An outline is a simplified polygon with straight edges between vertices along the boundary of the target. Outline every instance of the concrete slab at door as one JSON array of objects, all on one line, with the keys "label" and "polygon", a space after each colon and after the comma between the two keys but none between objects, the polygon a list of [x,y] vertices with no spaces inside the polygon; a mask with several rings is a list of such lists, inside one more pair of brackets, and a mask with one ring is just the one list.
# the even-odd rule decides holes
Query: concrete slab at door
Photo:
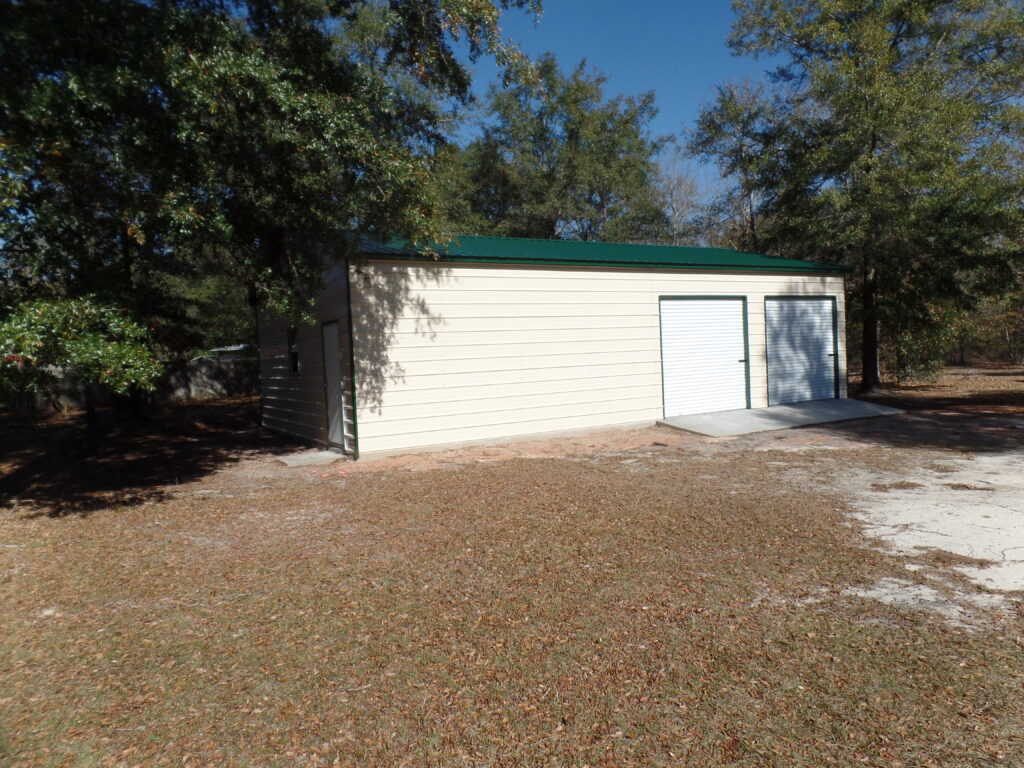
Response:
[{"label": "concrete slab at door", "polygon": [[668,418],[658,422],[662,425],[713,437],[735,436],[767,431],[849,420],[902,414],[902,410],[864,401],[848,399],[833,399],[759,408],[687,415]]},{"label": "concrete slab at door", "polygon": [[660,301],[661,337],[664,411],[665,417],[749,407],[746,325],[746,300],[741,297],[664,297]]},{"label": "concrete slab at door", "polygon": [[833,297],[780,297],[765,299],[765,314],[768,369],[768,401],[770,406],[791,403],[838,398],[836,372],[836,306]]}]

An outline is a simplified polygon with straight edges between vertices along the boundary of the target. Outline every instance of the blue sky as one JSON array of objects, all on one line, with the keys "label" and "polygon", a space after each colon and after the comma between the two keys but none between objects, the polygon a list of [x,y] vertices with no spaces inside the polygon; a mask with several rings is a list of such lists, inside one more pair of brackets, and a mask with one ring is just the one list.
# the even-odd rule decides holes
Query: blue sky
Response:
[{"label": "blue sky", "polygon": [[[544,13],[535,25],[530,14],[509,10],[503,16],[503,32],[531,56],[551,50],[564,70],[572,69],[582,59],[609,77],[605,93],[634,95],[653,89],[660,113],[651,127],[655,135],[677,134],[693,125],[701,107],[714,99],[716,85],[749,77],[759,79],[769,64],[749,57],[733,57],[725,43],[734,16],[727,0],[544,0]],[[482,60],[476,63],[475,92],[482,95],[497,76],[492,62]]]}]

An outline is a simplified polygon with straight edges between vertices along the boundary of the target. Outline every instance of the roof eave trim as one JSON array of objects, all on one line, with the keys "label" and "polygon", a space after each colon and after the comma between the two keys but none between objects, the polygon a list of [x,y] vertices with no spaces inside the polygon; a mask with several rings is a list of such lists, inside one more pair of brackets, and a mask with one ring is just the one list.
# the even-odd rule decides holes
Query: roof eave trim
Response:
[{"label": "roof eave trim", "polygon": [[828,273],[847,274],[853,271],[851,267],[810,263],[805,267],[795,266],[791,263],[777,266],[761,265],[679,264],[660,262],[627,262],[603,260],[599,261],[519,258],[515,259],[443,255],[439,260],[424,254],[409,254],[361,252],[362,257],[373,260],[414,261],[438,264],[451,263],[474,263],[516,266],[558,266],[595,267],[635,269],[660,269],[702,271],[734,271],[790,273]]}]

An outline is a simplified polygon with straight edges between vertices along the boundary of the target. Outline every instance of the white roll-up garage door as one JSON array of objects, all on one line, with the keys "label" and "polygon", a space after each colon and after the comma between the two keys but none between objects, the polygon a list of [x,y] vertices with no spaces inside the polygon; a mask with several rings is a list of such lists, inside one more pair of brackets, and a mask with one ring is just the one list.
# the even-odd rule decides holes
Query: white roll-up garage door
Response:
[{"label": "white roll-up garage door", "polygon": [[772,298],[765,301],[769,405],[836,398],[835,321],[835,308],[832,298]]},{"label": "white roll-up garage door", "polygon": [[667,298],[660,301],[664,406],[665,417],[745,408],[749,407],[747,381],[747,359],[745,329],[746,301],[741,298]]}]

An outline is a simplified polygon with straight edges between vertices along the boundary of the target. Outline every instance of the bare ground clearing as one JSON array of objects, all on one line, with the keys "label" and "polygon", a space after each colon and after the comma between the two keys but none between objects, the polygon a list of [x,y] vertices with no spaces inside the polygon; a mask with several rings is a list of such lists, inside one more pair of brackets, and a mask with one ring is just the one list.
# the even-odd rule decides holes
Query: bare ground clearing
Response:
[{"label": "bare ground clearing", "polygon": [[[708,439],[655,428],[312,468],[283,468],[274,456],[296,448],[246,428],[245,402],[200,411],[199,427],[183,419],[117,434],[87,462],[59,446],[47,456],[13,440],[0,460],[11,494],[0,516],[0,760],[14,766],[256,765],[617,766],[1015,765],[1024,761],[1024,626],[1016,603],[971,582],[959,568],[981,563],[927,549],[881,550],[860,532],[865,497],[917,492],[922,471],[970,487],[973,457],[1011,456],[1023,437],[1024,370],[965,372],[895,395],[906,416],[733,438]],[[982,491],[948,487],[949,496],[971,498]]]}]

